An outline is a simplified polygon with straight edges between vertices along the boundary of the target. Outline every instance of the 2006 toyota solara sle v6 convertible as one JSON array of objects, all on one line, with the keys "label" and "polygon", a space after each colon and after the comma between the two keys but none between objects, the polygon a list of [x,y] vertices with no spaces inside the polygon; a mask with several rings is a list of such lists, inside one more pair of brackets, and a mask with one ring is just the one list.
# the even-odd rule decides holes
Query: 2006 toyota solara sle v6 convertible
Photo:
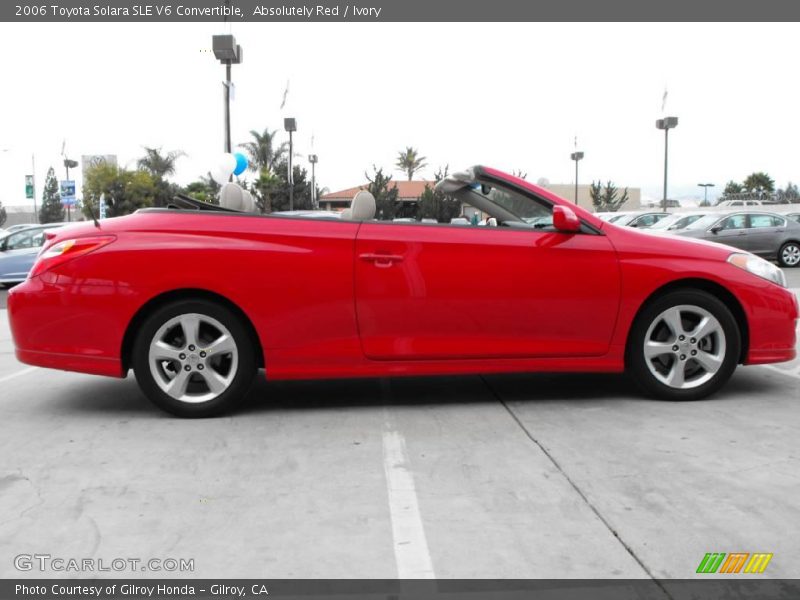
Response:
[{"label": "2006 toyota solara sle v6 convertible", "polygon": [[512,372],[628,372],[648,395],[671,400],[695,400],[716,392],[738,366],[779,362],[794,359],[798,305],[779,268],[759,257],[720,244],[651,234],[610,224],[540,187],[490,168],[476,167],[440,180],[435,189],[439,204],[456,208],[446,222],[377,220],[375,198],[365,190],[357,193],[347,211],[329,218],[319,212],[261,215],[241,210],[253,206],[234,183],[223,187],[219,208],[183,197],[174,205],[52,231],[27,280],[9,293],[8,310],[18,359],[31,365],[117,377],[132,369],[143,392],[158,406],[178,416],[201,417],[229,410],[244,396],[260,368],[272,380]]}]

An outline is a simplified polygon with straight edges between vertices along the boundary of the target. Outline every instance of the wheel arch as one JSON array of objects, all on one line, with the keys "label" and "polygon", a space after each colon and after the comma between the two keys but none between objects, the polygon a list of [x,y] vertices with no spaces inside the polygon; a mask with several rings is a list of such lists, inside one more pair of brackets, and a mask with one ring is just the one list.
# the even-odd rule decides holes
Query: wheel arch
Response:
[{"label": "wheel arch", "polygon": [[642,312],[651,303],[665,294],[681,290],[698,290],[706,292],[720,300],[732,313],[736,322],[740,325],[741,347],[738,363],[743,363],[747,355],[749,347],[749,323],[745,312],[741,304],[734,294],[722,285],[714,281],[700,278],[684,278],[667,283],[653,291],[641,305],[635,315],[627,334],[625,349],[625,360],[627,365],[633,325],[639,317]]},{"label": "wheel arch", "polygon": [[257,364],[258,368],[265,368],[264,360],[263,347],[259,336],[250,318],[239,306],[223,295],[203,289],[191,288],[183,288],[162,293],[150,299],[137,310],[127,327],[124,335],[120,354],[123,372],[126,373],[131,367],[132,359],[131,355],[137,332],[145,320],[152,312],[169,303],[177,301],[202,299],[221,304],[236,314],[240,318],[247,329],[256,350]]}]

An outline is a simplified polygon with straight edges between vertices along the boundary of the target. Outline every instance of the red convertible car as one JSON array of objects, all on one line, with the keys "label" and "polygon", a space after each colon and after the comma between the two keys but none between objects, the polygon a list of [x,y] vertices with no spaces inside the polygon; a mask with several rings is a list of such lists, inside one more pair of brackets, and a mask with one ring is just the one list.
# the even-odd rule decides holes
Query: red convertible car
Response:
[{"label": "red convertible car", "polygon": [[341,218],[247,214],[224,206],[246,206],[240,198],[216,208],[184,199],[179,207],[141,210],[132,215],[65,229],[51,234],[28,279],[9,293],[8,310],[18,359],[32,365],[122,378],[132,368],[144,393],[161,408],[183,417],[209,416],[231,408],[245,394],[259,368],[271,379],[289,379],[547,371],[629,372],[648,394],[672,400],[695,400],[719,390],[738,365],[790,361],[795,355],[796,300],[778,267],[751,254],[715,243],[658,236],[610,224],[540,187],[493,169],[478,166],[438,182],[436,192],[471,217],[441,223],[376,220],[375,198],[361,191]]}]

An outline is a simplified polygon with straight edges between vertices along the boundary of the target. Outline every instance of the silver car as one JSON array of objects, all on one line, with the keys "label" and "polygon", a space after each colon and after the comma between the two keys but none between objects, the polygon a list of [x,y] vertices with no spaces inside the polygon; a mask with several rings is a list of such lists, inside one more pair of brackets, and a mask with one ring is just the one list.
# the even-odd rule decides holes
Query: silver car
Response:
[{"label": "silver car", "polygon": [[778,262],[783,267],[797,267],[800,263],[800,224],[782,215],[764,212],[748,211],[741,211],[727,214],[710,214],[699,219],[684,229],[673,233],[677,235],[697,238],[729,245]]}]

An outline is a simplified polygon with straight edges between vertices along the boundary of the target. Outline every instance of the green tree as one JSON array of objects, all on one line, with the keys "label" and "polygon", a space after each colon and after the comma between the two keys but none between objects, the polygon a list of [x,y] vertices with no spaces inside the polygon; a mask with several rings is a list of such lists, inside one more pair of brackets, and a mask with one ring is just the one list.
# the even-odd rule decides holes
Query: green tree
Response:
[{"label": "green tree", "polygon": [[593,205],[597,211],[603,212],[607,211],[614,212],[618,211],[621,206],[625,204],[629,198],[628,188],[625,188],[620,196],[618,188],[609,180],[604,187],[600,181],[594,182],[590,185],[590,195]]},{"label": "green tree", "polygon": [[[289,191],[290,185],[286,176],[288,168],[287,159],[285,158],[275,164],[275,172],[270,181],[271,208],[275,211],[289,210]],[[308,210],[312,208],[311,186],[307,170],[295,164],[293,168],[293,210]]]},{"label": "green tree", "polygon": [[383,168],[379,169],[373,164],[373,175],[370,179],[369,173],[365,172],[365,176],[369,182],[367,189],[375,198],[376,202],[376,219],[383,220],[391,220],[396,216],[398,205],[397,207],[398,188],[394,185],[390,186],[393,177],[383,175]]},{"label": "green tree", "polygon": [[42,204],[39,213],[39,222],[44,223],[61,222],[65,220],[65,211],[61,201],[58,182],[56,178],[54,169],[50,167],[47,173],[43,191]]},{"label": "green tree", "polygon": [[184,188],[183,192],[187,195],[195,199],[217,205],[219,204],[218,193],[220,186],[209,176],[207,179],[202,177],[195,181],[190,183]]},{"label": "green tree", "polygon": [[162,155],[162,149],[144,146],[145,155],[136,162],[139,169],[146,171],[155,179],[163,179],[175,173],[177,160],[187,155],[181,150],[170,151]]},{"label": "green tree", "polygon": [[1,201],[0,202],[0,228],[6,222],[7,218],[7,212]]},{"label": "green tree", "polygon": [[769,175],[764,172],[754,172],[747,177],[743,182],[742,186],[746,192],[774,192],[774,180]]},{"label": "green tree", "polygon": [[167,181],[166,177],[175,173],[177,159],[186,155],[182,150],[171,151],[163,154],[161,148],[153,148],[144,146],[145,155],[137,161],[138,168],[150,174],[153,180],[156,190],[153,202],[155,206],[166,206],[174,196],[182,191],[180,187]]},{"label": "green tree", "polygon": [[[260,133],[254,129],[250,131],[253,141],[240,144],[248,156],[248,169],[256,173],[257,179],[249,186],[262,213],[268,213],[273,211],[272,195],[282,187],[279,164],[283,164],[283,181],[286,182],[286,161],[288,153],[288,143],[276,144],[276,139],[277,130],[269,131],[268,127]],[[288,195],[288,182],[286,188]]]},{"label": "green tree", "polygon": [[411,181],[415,172],[419,171],[427,165],[425,161],[427,157],[420,156],[417,150],[412,147],[407,147],[404,151],[400,151],[397,158],[396,165],[397,168],[407,174],[408,181]]},{"label": "green tree", "polygon": [[255,130],[249,131],[254,141],[239,144],[239,147],[243,148],[248,156],[248,169],[256,173],[266,170],[269,174],[274,174],[277,164],[285,159],[288,154],[288,143],[284,142],[276,146],[276,139],[277,130],[270,131],[266,127],[261,134]]},{"label": "green tree", "polygon": [[[432,186],[426,185],[418,203],[418,216],[420,219],[425,218],[432,218],[441,223],[449,223],[451,219],[461,214],[461,202],[454,198],[443,193]],[[434,173],[434,178],[437,183],[448,176],[449,165],[439,169]]]},{"label": "green tree", "polygon": [[[99,202],[101,195],[105,196],[107,207],[107,216],[112,217],[129,214],[139,209],[148,207],[154,204],[158,190],[156,182],[150,173],[141,169],[133,171],[120,168],[114,165],[100,164],[86,169],[83,190],[83,205],[90,204],[95,214],[99,214]],[[84,213],[89,216],[88,208],[84,206]]]},{"label": "green tree", "polygon": [[723,191],[723,196],[726,196],[743,192],[743,188],[742,184],[732,180],[730,180],[726,185]]}]

